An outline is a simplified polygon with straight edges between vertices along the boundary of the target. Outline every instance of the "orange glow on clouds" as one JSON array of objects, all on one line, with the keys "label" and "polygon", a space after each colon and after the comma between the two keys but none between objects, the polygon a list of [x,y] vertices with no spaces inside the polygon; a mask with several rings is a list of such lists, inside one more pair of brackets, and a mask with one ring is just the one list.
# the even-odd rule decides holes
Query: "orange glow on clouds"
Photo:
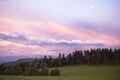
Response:
[{"label": "orange glow on clouds", "polygon": [[6,46],[13,45],[21,47],[25,47],[25,45],[23,44],[11,42],[9,41],[1,40],[0,42],[0,46]]}]

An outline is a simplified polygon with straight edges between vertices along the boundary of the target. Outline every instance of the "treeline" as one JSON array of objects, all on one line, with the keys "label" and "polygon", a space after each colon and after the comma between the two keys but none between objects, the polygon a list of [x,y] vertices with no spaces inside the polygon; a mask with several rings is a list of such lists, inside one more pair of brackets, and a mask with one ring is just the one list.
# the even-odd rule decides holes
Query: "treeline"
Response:
[{"label": "treeline", "polygon": [[60,70],[58,69],[54,69],[50,70],[46,67],[41,68],[31,67],[30,62],[20,62],[22,63],[18,63],[18,64],[14,66],[11,66],[7,67],[9,66],[4,66],[2,63],[0,66],[0,75],[19,75],[32,76],[60,76]]},{"label": "treeline", "polygon": [[[72,53],[67,54],[69,55],[62,54],[60,53],[58,57],[53,59],[50,55],[49,57],[44,56],[43,61],[44,66],[51,67],[59,67],[63,66],[76,65],[81,65],[85,64],[90,65],[119,65],[120,63],[120,49],[115,49],[109,48],[111,49],[103,48],[96,48],[98,49],[83,50],[85,51],[79,50],[77,50]],[[37,63],[38,61],[38,64],[41,60],[39,61],[39,60],[35,62]],[[38,66],[39,67],[40,67],[39,63]]]},{"label": "treeline", "polygon": [[120,63],[120,49],[115,49],[109,48],[111,49],[103,48],[96,48],[98,49],[83,50],[85,51],[79,50],[77,50],[72,53],[67,54],[69,55],[62,54],[60,53],[57,58],[53,58],[50,56],[46,56],[45,54],[44,58],[36,59],[35,59],[31,62],[22,62],[14,66],[4,66],[2,63],[0,66],[0,74],[9,75],[29,75],[46,76],[50,75],[53,76],[59,76],[60,74],[60,70],[58,69],[56,69],[49,71],[48,68],[55,67],[59,67],[73,65],[85,65],[83,64],[92,65],[119,65]]}]

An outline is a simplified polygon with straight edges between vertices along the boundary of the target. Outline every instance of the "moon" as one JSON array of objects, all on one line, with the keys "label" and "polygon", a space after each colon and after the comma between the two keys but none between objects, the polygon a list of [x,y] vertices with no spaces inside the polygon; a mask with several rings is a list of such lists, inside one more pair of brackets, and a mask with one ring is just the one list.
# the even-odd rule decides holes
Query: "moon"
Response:
[{"label": "moon", "polygon": [[94,7],[94,5],[90,5],[90,8],[93,9]]}]

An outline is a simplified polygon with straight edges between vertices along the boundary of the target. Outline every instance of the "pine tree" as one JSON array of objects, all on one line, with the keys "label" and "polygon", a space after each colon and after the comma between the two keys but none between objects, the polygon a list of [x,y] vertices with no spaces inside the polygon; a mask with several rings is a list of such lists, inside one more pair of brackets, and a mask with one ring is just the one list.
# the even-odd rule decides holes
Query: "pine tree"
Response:
[{"label": "pine tree", "polygon": [[66,55],[62,54],[61,65],[64,66],[66,65],[66,61],[65,56]]},{"label": "pine tree", "polygon": [[43,61],[43,67],[46,68],[47,66],[46,62],[47,58],[47,56],[45,54]]}]

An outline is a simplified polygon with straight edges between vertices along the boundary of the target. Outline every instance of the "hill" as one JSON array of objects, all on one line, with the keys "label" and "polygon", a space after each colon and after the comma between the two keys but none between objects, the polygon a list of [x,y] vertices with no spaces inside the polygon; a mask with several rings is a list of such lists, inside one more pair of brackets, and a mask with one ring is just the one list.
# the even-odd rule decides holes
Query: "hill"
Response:
[{"label": "hill", "polygon": [[120,80],[120,66],[99,66],[83,65],[78,65],[80,66],[75,66],[61,67],[59,68],[61,72],[61,76],[57,77],[58,76],[53,77],[49,76],[7,76],[3,75],[5,76],[1,75],[0,78],[0,80],[19,80],[17,79],[22,80]]},{"label": "hill", "polygon": [[31,58],[27,58],[23,59],[17,59],[19,60],[8,62],[2,64],[5,66],[14,66],[19,63],[22,62],[31,62],[35,59]]}]

